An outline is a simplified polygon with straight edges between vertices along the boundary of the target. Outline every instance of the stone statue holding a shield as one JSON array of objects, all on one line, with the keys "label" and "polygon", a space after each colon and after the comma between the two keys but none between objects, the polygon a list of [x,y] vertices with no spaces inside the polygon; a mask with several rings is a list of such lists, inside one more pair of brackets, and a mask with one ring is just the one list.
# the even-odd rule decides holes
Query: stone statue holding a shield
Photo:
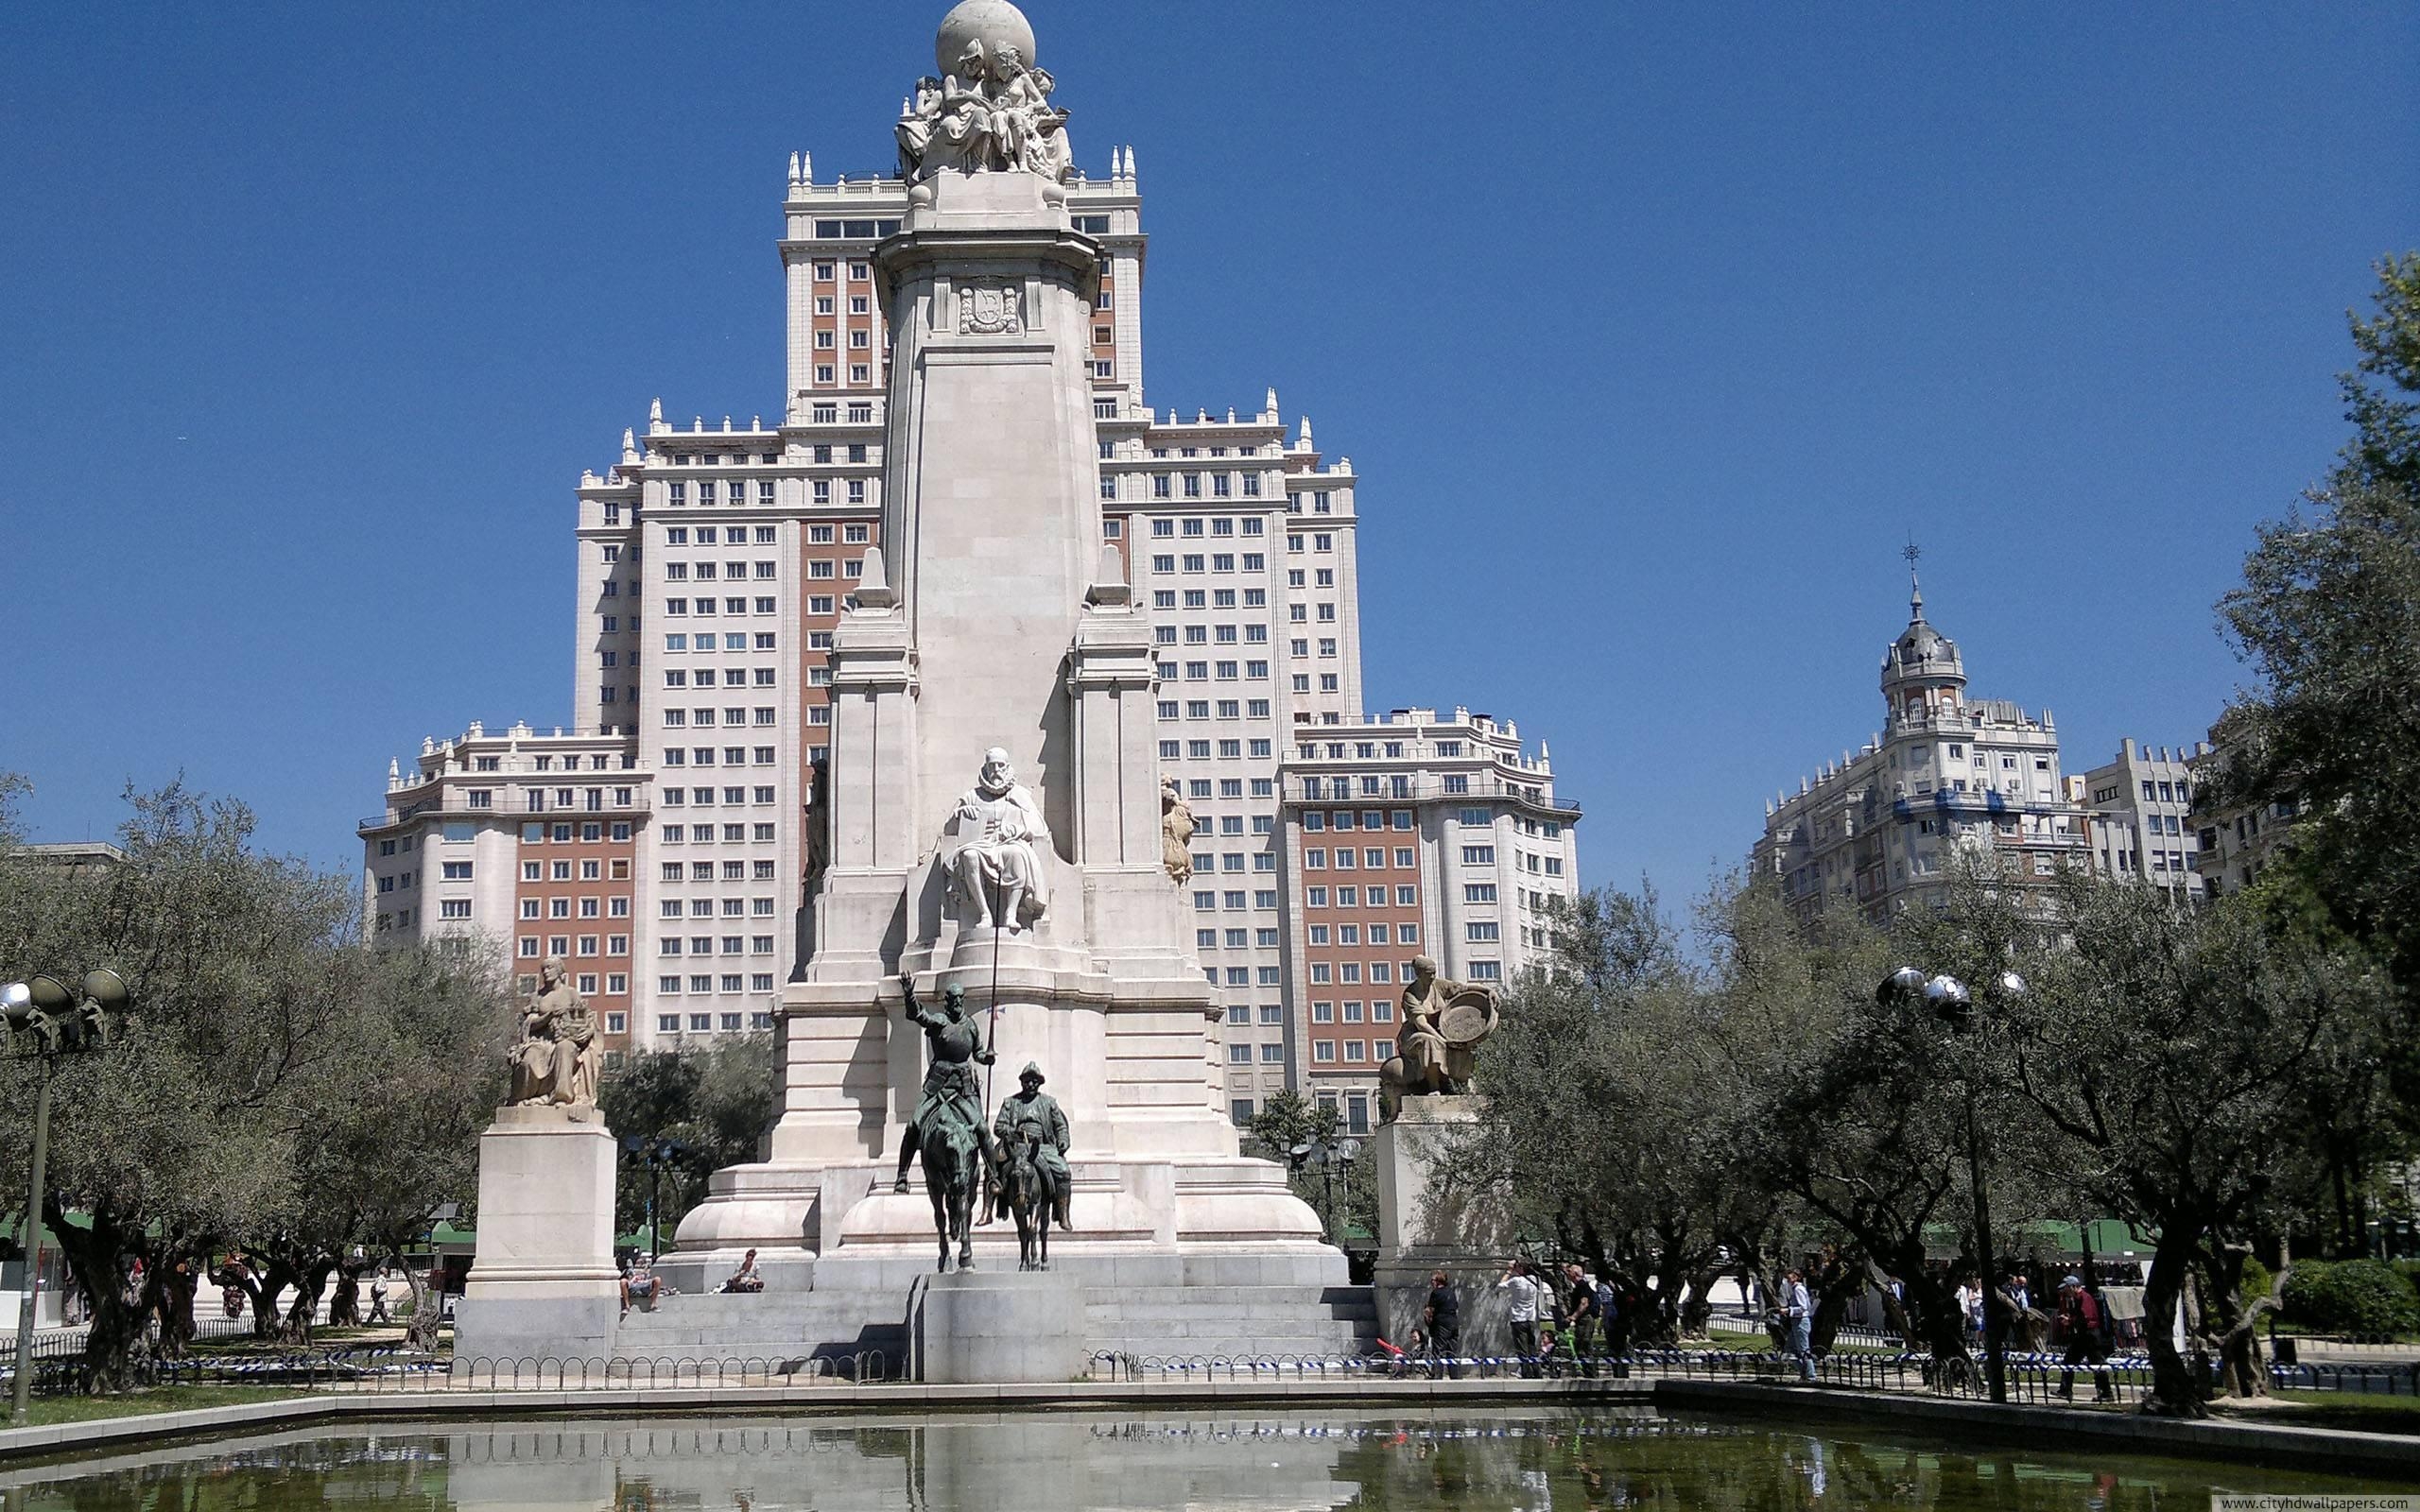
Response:
[{"label": "stone statue holding a shield", "polygon": [[1414,958],[1401,999],[1397,1054],[1380,1071],[1382,1116],[1392,1119],[1406,1095],[1461,1095],[1471,1090],[1476,1047],[1495,1028],[1499,1016],[1492,989],[1438,976],[1436,961],[1425,955]]}]

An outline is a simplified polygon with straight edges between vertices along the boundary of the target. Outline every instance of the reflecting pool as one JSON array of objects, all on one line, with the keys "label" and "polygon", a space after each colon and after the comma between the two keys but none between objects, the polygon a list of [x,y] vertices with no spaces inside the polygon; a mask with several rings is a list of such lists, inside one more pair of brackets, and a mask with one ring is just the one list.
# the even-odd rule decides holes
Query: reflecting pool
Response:
[{"label": "reflecting pool", "polygon": [[729,1508],[741,1512],[1099,1512],[1188,1508],[1270,1512],[1322,1508],[1569,1512],[1599,1508],[1813,1509],[2206,1509],[2211,1492],[2377,1492],[2396,1488],[2345,1478],[2115,1454],[1962,1448],[1922,1438],[1784,1430],[1766,1421],[1597,1407],[1588,1411],[937,1415],[919,1418],[752,1417],[526,1421],[477,1426],[400,1423],[368,1435],[353,1429],[305,1430],[0,1471],[0,1507],[38,1509],[268,1512],[307,1507],[665,1512]]}]

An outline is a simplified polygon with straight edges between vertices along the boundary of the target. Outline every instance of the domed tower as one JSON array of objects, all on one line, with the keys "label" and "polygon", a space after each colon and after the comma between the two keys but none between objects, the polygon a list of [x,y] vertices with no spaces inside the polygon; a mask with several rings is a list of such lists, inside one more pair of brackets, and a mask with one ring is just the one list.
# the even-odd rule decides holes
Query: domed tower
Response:
[{"label": "domed tower", "polygon": [[1956,644],[1940,634],[1926,619],[1921,591],[1911,564],[1910,621],[1907,628],[1886,652],[1880,673],[1880,686],[1891,719],[1961,713],[1966,678]]}]

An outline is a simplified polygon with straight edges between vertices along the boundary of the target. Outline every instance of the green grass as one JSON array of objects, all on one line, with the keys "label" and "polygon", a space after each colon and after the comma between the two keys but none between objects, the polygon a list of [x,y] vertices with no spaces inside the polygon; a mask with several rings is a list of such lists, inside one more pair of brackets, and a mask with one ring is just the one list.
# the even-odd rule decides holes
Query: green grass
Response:
[{"label": "green grass", "polygon": [[38,1426],[88,1421],[142,1415],[285,1400],[305,1395],[301,1390],[269,1386],[172,1386],[139,1390],[116,1396],[40,1398],[30,1402],[30,1426]]},{"label": "green grass", "polygon": [[2242,1406],[2223,1399],[2213,1404],[2218,1415],[2244,1422],[2283,1426],[2327,1428],[2420,1436],[2420,1399],[2288,1389],[2272,1392],[2271,1406]]}]

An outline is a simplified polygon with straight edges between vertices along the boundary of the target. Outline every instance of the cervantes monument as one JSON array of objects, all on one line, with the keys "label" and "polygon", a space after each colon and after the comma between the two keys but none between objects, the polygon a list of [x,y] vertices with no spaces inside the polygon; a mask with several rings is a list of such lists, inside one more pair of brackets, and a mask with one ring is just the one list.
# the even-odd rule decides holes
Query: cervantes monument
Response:
[{"label": "cervantes monument", "polygon": [[[1024,16],[1004,0],[967,0],[942,23],[936,65],[896,126],[908,210],[872,258],[891,339],[881,538],[831,644],[831,750],[816,801],[810,954],[776,1012],[783,1099],[764,1161],[720,1171],[661,1268],[684,1294],[703,1290],[755,1249],[769,1287],[735,1335],[692,1332],[688,1348],[846,1336],[855,1318],[900,1320],[909,1298],[977,1285],[964,1275],[935,1276],[934,1204],[893,1188],[903,1142],[925,1084],[925,1034],[907,1016],[901,977],[925,1005],[956,988],[999,1065],[1044,1067],[1070,1131],[1068,1226],[1049,1234],[1049,1272],[1021,1278],[1015,1228],[998,1221],[976,1227],[973,1277],[1051,1286],[1070,1297],[1088,1348],[1332,1349],[1344,1261],[1274,1164],[1243,1158],[1214,1083],[1211,997],[1195,956],[1185,898],[1167,867],[1151,623],[1102,534],[1089,342],[1100,249],[1067,214],[1065,121]],[[1211,1286],[1259,1290],[1225,1299],[1227,1334],[1172,1341],[1151,1294]],[[986,1118],[1014,1090],[978,1068]]]}]

